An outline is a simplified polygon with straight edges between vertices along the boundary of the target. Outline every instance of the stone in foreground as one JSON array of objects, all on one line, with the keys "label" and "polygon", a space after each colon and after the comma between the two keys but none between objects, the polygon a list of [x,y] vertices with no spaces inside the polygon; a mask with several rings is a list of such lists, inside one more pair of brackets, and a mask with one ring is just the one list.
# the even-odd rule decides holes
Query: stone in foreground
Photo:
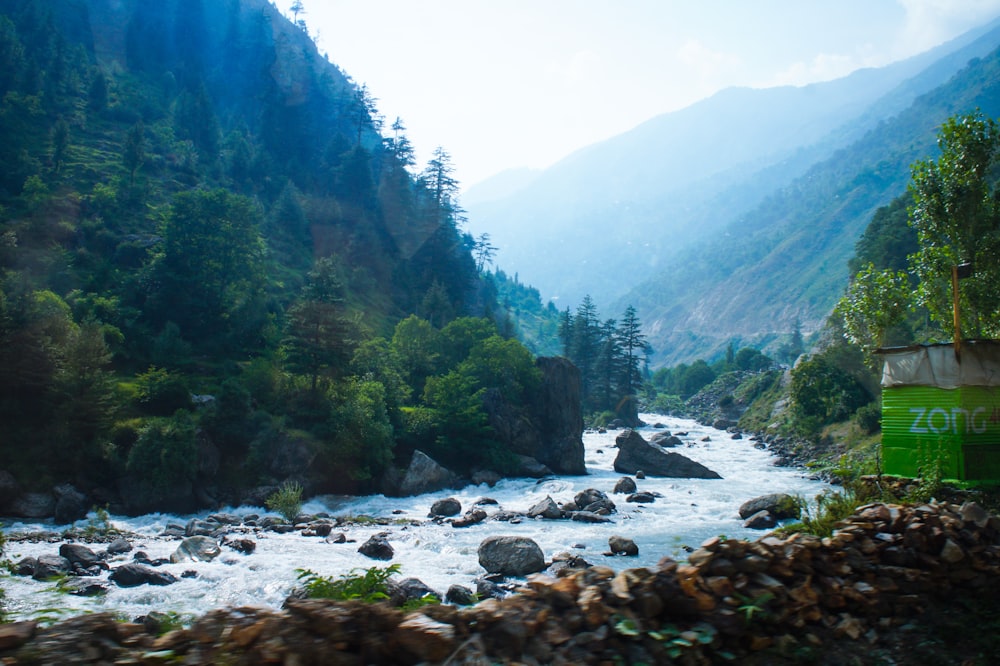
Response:
[{"label": "stone in foreground", "polygon": [[490,573],[497,573],[510,576],[524,576],[544,570],[545,566],[544,554],[536,542],[529,538],[516,536],[490,536],[479,545],[478,556],[480,565]]}]

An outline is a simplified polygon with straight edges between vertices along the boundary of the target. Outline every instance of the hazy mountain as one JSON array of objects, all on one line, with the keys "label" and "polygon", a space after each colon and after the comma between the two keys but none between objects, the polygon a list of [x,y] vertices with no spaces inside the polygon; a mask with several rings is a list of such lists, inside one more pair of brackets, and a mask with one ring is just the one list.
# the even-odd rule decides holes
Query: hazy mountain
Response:
[{"label": "hazy mountain", "polygon": [[950,116],[979,109],[992,118],[1000,115],[1000,50],[976,59],[945,84],[917,98],[910,107],[811,169],[788,186],[770,194],[764,202],[725,227],[722,233],[686,250],[673,266],[633,289],[623,300],[636,303],[648,323],[661,360],[669,362],[722,350],[731,339],[763,344],[791,331],[798,320],[806,332],[819,326],[841,294],[848,277],[846,262],[876,209],[889,203],[905,190],[913,161],[935,156],[936,130]]},{"label": "hazy mountain", "polygon": [[993,30],[982,29],[922,55],[879,69],[865,69],[839,80],[797,88],[728,89],[681,111],[661,115],[616,138],[582,149],[533,178],[511,195],[497,199],[491,181],[469,189],[463,201],[475,231],[488,231],[498,247],[498,264],[540,288],[543,294],[574,303],[587,292],[600,304],[609,302],[668,263],[672,255],[685,244],[723,226],[763,200],[770,193],[906,106],[917,96],[942,83],[970,59],[988,53],[998,41]]}]

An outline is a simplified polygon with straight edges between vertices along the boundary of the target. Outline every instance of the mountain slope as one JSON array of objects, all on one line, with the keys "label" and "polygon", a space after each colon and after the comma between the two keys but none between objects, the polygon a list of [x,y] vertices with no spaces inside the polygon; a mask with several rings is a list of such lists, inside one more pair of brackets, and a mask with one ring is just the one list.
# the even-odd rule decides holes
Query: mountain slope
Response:
[{"label": "mountain slope", "polygon": [[498,249],[498,263],[569,307],[589,292],[599,304],[608,305],[638,283],[669,266],[683,247],[729,224],[773,192],[908,105],[917,96],[941,84],[968,60],[988,53],[999,41],[997,25],[990,25],[922,55],[884,68],[859,71],[844,79],[803,87],[759,90],[730,89],[683,110],[657,117],[614,139],[585,148],[531,179],[523,188],[508,197],[478,196],[488,188],[471,188],[464,200],[473,228],[489,232]]},{"label": "mountain slope", "polygon": [[685,251],[675,266],[634,289],[623,300],[637,304],[651,330],[651,342],[658,351],[658,360],[669,364],[699,354],[719,353],[731,339],[763,345],[792,330],[798,320],[806,333],[819,327],[847,282],[847,259],[877,208],[886,205],[905,190],[912,162],[935,155],[936,129],[951,115],[979,109],[988,116],[1000,116],[1000,50],[975,60],[945,84],[918,98],[910,107],[823,162],[728,226],[722,235]]}]

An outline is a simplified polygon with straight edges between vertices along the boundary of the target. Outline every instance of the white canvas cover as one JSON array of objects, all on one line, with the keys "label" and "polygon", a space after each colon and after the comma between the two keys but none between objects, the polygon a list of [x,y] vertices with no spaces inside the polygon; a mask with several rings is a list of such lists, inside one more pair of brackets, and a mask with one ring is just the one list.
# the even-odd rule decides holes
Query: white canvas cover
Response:
[{"label": "white canvas cover", "polygon": [[991,340],[962,341],[960,359],[956,358],[953,344],[925,345],[877,350],[884,360],[881,385],[885,387],[908,386],[916,385],[952,389],[964,386],[1000,386],[1000,342]]}]

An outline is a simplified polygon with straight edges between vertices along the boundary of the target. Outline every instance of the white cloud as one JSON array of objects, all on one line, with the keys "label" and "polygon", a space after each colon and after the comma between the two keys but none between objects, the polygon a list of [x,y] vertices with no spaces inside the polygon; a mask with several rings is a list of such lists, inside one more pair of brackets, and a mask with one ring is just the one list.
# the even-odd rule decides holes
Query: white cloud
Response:
[{"label": "white cloud", "polygon": [[676,54],[679,61],[685,66],[694,69],[700,78],[708,80],[722,77],[731,70],[739,68],[741,64],[740,58],[734,54],[713,50],[703,44],[700,40],[691,38],[685,41],[678,49]]},{"label": "white cloud", "polygon": [[854,54],[820,53],[808,61],[798,61],[774,75],[773,79],[760,83],[761,87],[788,85],[798,86],[819,81],[828,81],[845,76],[860,68],[885,65],[888,59],[884,57],[880,60],[872,47],[867,47]]},{"label": "white cloud", "polygon": [[995,17],[1000,15],[1000,0],[897,0],[907,14],[897,41],[896,51],[901,55],[908,55],[931,48],[966,30],[971,29]]}]

